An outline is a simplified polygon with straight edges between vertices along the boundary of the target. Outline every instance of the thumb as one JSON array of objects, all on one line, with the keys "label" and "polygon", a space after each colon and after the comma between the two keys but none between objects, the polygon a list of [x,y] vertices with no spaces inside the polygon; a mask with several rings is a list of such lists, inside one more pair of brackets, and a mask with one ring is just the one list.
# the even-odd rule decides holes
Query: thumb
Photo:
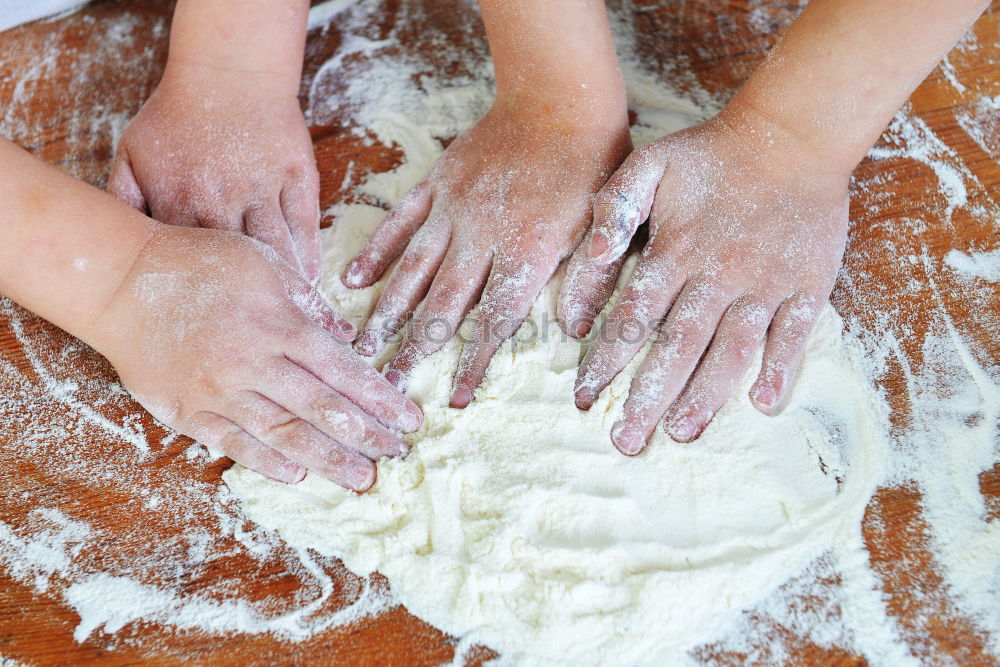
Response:
[{"label": "thumb", "polygon": [[666,170],[666,152],[660,141],[642,147],[632,153],[596,196],[594,206],[594,223],[589,245],[586,249],[588,257],[594,262],[607,265],[618,259],[627,249],[636,230],[649,216],[658,186]]},{"label": "thumb", "polygon": [[145,214],[147,213],[147,205],[140,187],[134,175],[126,150],[122,147],[116,155],[107,186],[107,191],[125,204]]},{"label": "thumb", "polygon": [[626,256],[624,253],[609,264],[603,264],[587,258],[586,248],[590,247],[592,232],[583,241],[568,263],[565,277],[560,290],[557,313],[560,326],[565,333],[575,338],[581,338],[590,333],[595,319],[602,310],[613,292],[619,272]]}]

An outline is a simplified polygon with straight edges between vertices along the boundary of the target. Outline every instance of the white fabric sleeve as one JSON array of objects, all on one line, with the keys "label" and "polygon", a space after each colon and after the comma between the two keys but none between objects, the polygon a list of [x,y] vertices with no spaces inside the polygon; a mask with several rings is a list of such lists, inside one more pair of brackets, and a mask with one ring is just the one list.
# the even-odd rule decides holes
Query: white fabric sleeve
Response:
[{"label": "white fabric sleeve", "polygon": [[82,5],[86,4],[86,0],[0,0],[0,32],[21,24],[57,14]]}]

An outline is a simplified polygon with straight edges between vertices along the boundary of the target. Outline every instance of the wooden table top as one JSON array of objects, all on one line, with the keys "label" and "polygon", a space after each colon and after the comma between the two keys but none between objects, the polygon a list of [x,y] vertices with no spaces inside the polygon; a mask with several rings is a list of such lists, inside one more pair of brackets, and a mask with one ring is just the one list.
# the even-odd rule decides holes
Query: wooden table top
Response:
[{"label": "wooden table top", "polygon": [[[312,632],[299,641],[266,633],[217,635],[122,617],[117,632],[94,631],[81,643],[73,638],[80,617],[64,602],[74,583],[103,573],[137,580],[179,596],[197,596],[222,603],[244,600],[264,614],[278,615],[320,601],[308,616],[314,630],[335,611],[351,603],[366,586],[385,587],[385,580],[357,578],[334,559],[298,554],[243,518],[219,477],[228,462],[207,460],[188,440],[163,431],[121,390],[109,365],[82,344],[9,302],[0,300],[0,651],[0,656],[32,664],[164,664],[187,660],[225,664],[292,662],[430,665],[452,660],[456,641],[398,608],[350,625]],[[935,314],[943,308],[982,365],[1000,365],[1000,284],[963,282],[941,268],[944,255],[952,248],[999,249],[1000,171],[996,118],[984,141],[976,142],[958,124],[963,114],[982,113],[976,101],[1000,94],[1000,0],[975,25],[972,37],[911,96],[909,111],[947,145],[938,159],[975,176],[966,180],[968,204],[945,214],[935,174],[925,163],[901,155],[868,160],[857,169],[851,209],[852,227],[845,265],[832,300],[839,311],[860,326],[889,327],[901,341],[903,358],[915,368],[921,364],[921,344]],[[114,138],[156,85],[166,56],[170,3],[164,0],[99,1],[66,18],[21,27],[0,35],[0,131],[41,158],[96,185],[103,186],[110,168]],[[963,664],[995,663],[984,651],[984,630],[955,610],[930,550],[918,486],[882,488],[870,502],[862,530],[872,567],[901,635],[915,653],[929,661],[948,656]],[[694,0],[677,3],[636,0],[633,18],[641,53],[681,90],[696,84],[716,95],[736,89],[797,11],[797,3]],[[444,61],[441,71],[459,73],[460,66],[439,54],[434,36],[483,55],[481,25],[464,0],[377,0],[383,6],[370,28],[373,38],[396,30],[406,47]],[[336,120],[312,128],[321,173],[323,208],[352,197],[348,183],[399,164],[400,150],[349,132]],[[817,645],[763,614],[755,619],[761,639],[782,646],[791,662],[807,664],[864,663],[844,647]],[[343,41],[335,20],[327,29],[311,31],[303,87]],[[895,423],[904,424],[909,410],[902,366],[895,366],[882,379]],[[992,520],[1000,520],[1000,461],[978,478]],[[58,543],[70,562],[45,557],[30,572],[8,555]],[[703,646],[696,654],[705,662],[739,663],[748,657],[723,646]],[[470,664],[492,656],[487,648],[468,653]]]}]

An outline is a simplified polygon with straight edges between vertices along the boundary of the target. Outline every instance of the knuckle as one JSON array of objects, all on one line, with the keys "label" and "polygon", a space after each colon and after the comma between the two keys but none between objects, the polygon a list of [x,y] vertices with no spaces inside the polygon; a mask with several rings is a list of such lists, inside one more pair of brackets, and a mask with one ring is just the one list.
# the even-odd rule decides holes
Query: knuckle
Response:
[{"label": "knuckle", "polygon": [[300,442],[304,434],[304,422],[299,418],[289,414],[284,414],[268,422],[265,428],[265,435],[269,440],[291,444],[295,444]]},{"label": "knuckle", "polygon": [[664,346],[669,348],[677,354],[685,356],[694,345],[693,338],[696,327],[686,324],[680,324],[670,328],[662,335],[657,339]]},{"label": "knuckle", "polygon": [[419,248],[414,248],[410,247],[405,251],[400,261],[397,271],[407,272],[416,270],[428,262],[429,255],[426,250]]},{"label": "knuckle", "polygon": [[645,164],[657,157],[661,149],[659,140],[658,141],[645,144],[634,151],[633,154],[634,159],[637,166]]}]

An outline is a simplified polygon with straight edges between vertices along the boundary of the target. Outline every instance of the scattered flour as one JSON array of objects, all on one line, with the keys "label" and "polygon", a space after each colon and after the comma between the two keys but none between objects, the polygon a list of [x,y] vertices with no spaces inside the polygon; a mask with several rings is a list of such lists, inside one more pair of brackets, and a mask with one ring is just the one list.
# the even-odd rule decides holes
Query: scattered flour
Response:
[{"label": "scattered flour", "polygon": [[987,252],[974,252],[966,253],[952,249],[945,257],[946,264],[956,271],[966,276],[979,278],[983,280],[994,282],[1000,281],[1000,249]]}]

